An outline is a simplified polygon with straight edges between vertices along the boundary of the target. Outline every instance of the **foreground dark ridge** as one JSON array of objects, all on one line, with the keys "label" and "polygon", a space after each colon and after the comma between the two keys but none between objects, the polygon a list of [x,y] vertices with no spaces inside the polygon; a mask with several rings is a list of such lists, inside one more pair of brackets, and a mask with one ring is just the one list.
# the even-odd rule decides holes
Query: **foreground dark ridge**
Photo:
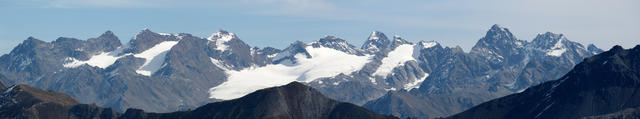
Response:
[{"label": "foreground dark ridge", "polygon": [[558,80],[551,81],[532,87],[521,93],[514,94],[487,102],[455,115],[447,118],[465,119],[469,118],[505,119],[549,118],[569,119],[586,117],[601,118],[638,118],[638,107],[640,107],[640,61],[640,44],[632,49],[625,50],[620,46],[616,46],[605,52],[587,59],[573,68],[570,72]]},{"label": "foreground dark ridge", "polygon": [[355,119],[359,118],[368,119],[381,119],[394,118],[396,117],[380,115],[349,103],[339,102],[328,98],[312,88],[297,82],[293,82],[284,86],[265,89],[257,91],[241,98],[222,102],[211,103],[193,110],[168,113],[147,113],[142,110],[136,109],[128,109],[125,114],[120,114],[109,108],[102,108],[94,105],[80,104],[68,95],[50,91],[45,91],[25,85],[16,85],[3,90],[0,99],[0,118],[68,118],[89,119],[93,118],[110,119],[189,119],[212,118],[238,119],[257,118],[298,119]]},{"label": "foreground dark ridge", "polygon": [[235,118],[239,119],[262,118],[293,119],[354,119],[358,118],[367,119],[372,119],[395,118],[395,117],[379,115],[353,104],[340,102],[328,98],[314,89],[298,82],[293,82],[284,86],[265,89],[254,92],[238,99],[208,104],[191,111],[185,111],[170,113],[145,113],[140,110],[130,109],[121,117],[126,118],[144,118],[153,119],[170,118],[175,119],[182,118],[186,119],[199,118]]}]

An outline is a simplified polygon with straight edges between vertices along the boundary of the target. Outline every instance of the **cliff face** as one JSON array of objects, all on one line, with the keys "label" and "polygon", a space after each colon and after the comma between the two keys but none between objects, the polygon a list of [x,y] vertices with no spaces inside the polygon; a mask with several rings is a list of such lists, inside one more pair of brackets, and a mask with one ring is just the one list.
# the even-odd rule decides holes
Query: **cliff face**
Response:
[{"label": "cliff face", "polygon": [[551,81],[529,88],[523,92],[496,99],[482,104],[448,118],[478,118],[505,119],[518,118],[522,119],[531,118],[578,118],[590,116],[599,117],[627,115],[632,117],[634,113],[624,113],[625,111],[632,112],[634,108],[640,107],[640,61],[640,45],[630,49],[626,50],[619,46],[614,47],[608,51],[584,60],[584,61],[576,66],[568,73],[558,80]]}]

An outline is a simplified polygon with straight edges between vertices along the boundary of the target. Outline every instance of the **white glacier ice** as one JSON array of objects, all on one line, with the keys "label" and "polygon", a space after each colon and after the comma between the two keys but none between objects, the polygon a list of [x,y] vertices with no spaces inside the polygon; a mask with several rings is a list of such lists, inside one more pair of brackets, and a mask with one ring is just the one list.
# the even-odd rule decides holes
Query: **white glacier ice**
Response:
[{"label": "white glacier ice", "polygon": [[342,73],[347,74],[353,72],[362,68],[365,64],[371,60],[372,56],[368,55],[362,56],[353,55],[333,49],[324,47],[314,48],[311,45],[304,48],[308,51],[312,58],[308,58],[301,54],[294,55],[297,61],[295,64],[290,64],[286,65],[282,64],[271,64],[266,66],[249,68],[238,71],[230,70],[227,71],[228,77],[227,81],[210,89],[210,98],[213,98],[226,100],[238,98],[254,91],[265,88],[283,85],[294,81],[305,82],[310,82],[323,77],[332,77]]}]

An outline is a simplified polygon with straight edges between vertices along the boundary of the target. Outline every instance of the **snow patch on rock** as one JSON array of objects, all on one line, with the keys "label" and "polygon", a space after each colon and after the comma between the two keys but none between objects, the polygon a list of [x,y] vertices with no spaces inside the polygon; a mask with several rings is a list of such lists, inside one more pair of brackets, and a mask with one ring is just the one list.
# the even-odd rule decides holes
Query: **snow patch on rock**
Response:
[{"label": "snow patch on rock", "polygon": [[229,46],[225,43],[231,41],[232,39],[236,37],[234,33],[230,33],[225,31],[220,31],[215,33],[214,33],[208,38],[206,38],[210,41],[215,42],[216,46],[216,50],[218,50],[222,51],[227,50]]},{"label": "snow patch on rock", "polygon": [[171,48],[179,42],[180,41],[165,41],[158,44],[157,44],[153,47],[138,54],[134,54],[134,57],[142,58],[145,59],[145,63],[140,67],[136,70],[136,73],[147,76],[151,76],[151,74],[162,68],[166,55]]},{"label": "snow patch on rock", "polygon": [[117,56],[124,48],[121,47],[111,52],[103,52],[99,54],[90,57],[90,59],[85,61],[78,60],[74,58],[70,57],[67,58],[67,63],[63,64],[63,67],[68,68],[75,68],[86,64],[87,65],[101,68],[103,69],[115,63],[116,60],[127,55]]},{"label": "snow patch on rock", "polygon": [[392,51],[388,53],[387,57],[383,58],[381,62],[383,63],[378,67],[378,68],[374,74],[373,72],[373,76],[380,76],[385,77],[392,72],[392,71],[395,67],[404,65],[404,63],[408,61],[415,60],[415,59],[413,55],[415,50],[414,49],[414,45],[408,44],[404,44],[397,47]]},{"label": "snow patch on rock", "polygon": [[404,89],[408,91],[412,90],[410,89],[415,89],[420,87],[420,84],[430,75],[427,73],[425,73],[423,77],[417,79],[416,78],[414,82],[408,83],[404,85]]},{"label": "snow patch on rock", "polygon": [[435,46],[438,44],[434,41],[423,42],[425,41],[421,42],[420,42],[423,47],[423,48],[427,49],[425,48],[430,48]]},{"label": "snow patch on rock", "polygon": [[563,43],[561,42],[564,40],[564,36],[563,38],[560,38],[553,47],[549,49],[546,53],[547,55],[552,56],[559,57],[565,52],[566,52],[567,49],[565,48]]}]

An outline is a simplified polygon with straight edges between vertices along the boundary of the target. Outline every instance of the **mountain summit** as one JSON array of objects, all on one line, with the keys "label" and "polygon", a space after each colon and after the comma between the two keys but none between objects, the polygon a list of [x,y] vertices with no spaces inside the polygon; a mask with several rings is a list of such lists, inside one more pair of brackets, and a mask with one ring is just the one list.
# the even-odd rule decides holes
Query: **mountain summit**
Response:
[{"label": "mountain summit", "polygon": [[[7,54],[0,57],[0,74],[7,77],[0,80],[8,84],[27,84],[38,88],[52,90],[68,94],[81,103],[93,103],[119,111],[123,111],[129,108],[137,108],[153,112],[170,112],[195,108],[207,103],[238,98],[257,90],[275,86],[285,85],[293,81],[298,81],[315,88],[330,98],[359,105],[378,99],[385,100],[407,95],[405,99],[418,98],[422,99],[408,102],[430,102],[430,105],[415,105],[411,104],[390,106],[404,109],[434,109],[412,114],[433,114],[431,115],[396,115],[403,117],[426,117],[447,116],[494,98],[518,92],[530,86],[559,77],[584,58],[599,52],[596,46],[585,48],[562,40],[566,51],[559,57],[546,55],[546,49],[536,48],[530,43],[516,39],[507,28],[494,25],[487,31],[487,35],[480,40],[472,52],[466,53],[459,47],[445,47],[433,41],[412,42],[397,35],[390,37],[379,31],[373,31],[360,49],[352,45],[344,39],[334,36],[326,36],[309,43],[298,41],[283,50],[269,47],[264,48],[252,47],[242,41],[236,33],[220,30],[207,37],[199,37],[184,33],[157,33],[147,29],[141,31],[125,44],[121,44],[113,33],[108,31],[97,37],[84,40],[63,37],[50,42],[46,42],[30,37]],[[388,91],[407,91],[402,95],[390,95]],[[408,106],[431,106],[426,108],[406,107]],[[454,99],[467,100],[444,103]],[[386,114],[400,114],[378,111],[374,111]],[[446,109],[437,107],[452,107]]]},{"label": "mountain summit", "polygon": [[367,40],[366,40],[361,48],[370,52],[377,52],[382,50],[388,48],[391,42],[385,34],[381,32],[377,31],[373,31]]},{"label": "mountain summit", "polygon": [[636,108],[640,107],[640,74],[640,55],[640,44],[632,49],[624,50],[621,46],[616,46],[608,51],[586,59],[581,63],[577,65],[565,75],[557,80],[546,82],[536,86],[529,88],[523,92],[503,97],[481,104],[459,114],[449,117],[458,119],[463,118],[486,118],[491,119],[532,118],[580,118],[588,116],[593,116],[611,114],[617,115],[619,111]]}]

